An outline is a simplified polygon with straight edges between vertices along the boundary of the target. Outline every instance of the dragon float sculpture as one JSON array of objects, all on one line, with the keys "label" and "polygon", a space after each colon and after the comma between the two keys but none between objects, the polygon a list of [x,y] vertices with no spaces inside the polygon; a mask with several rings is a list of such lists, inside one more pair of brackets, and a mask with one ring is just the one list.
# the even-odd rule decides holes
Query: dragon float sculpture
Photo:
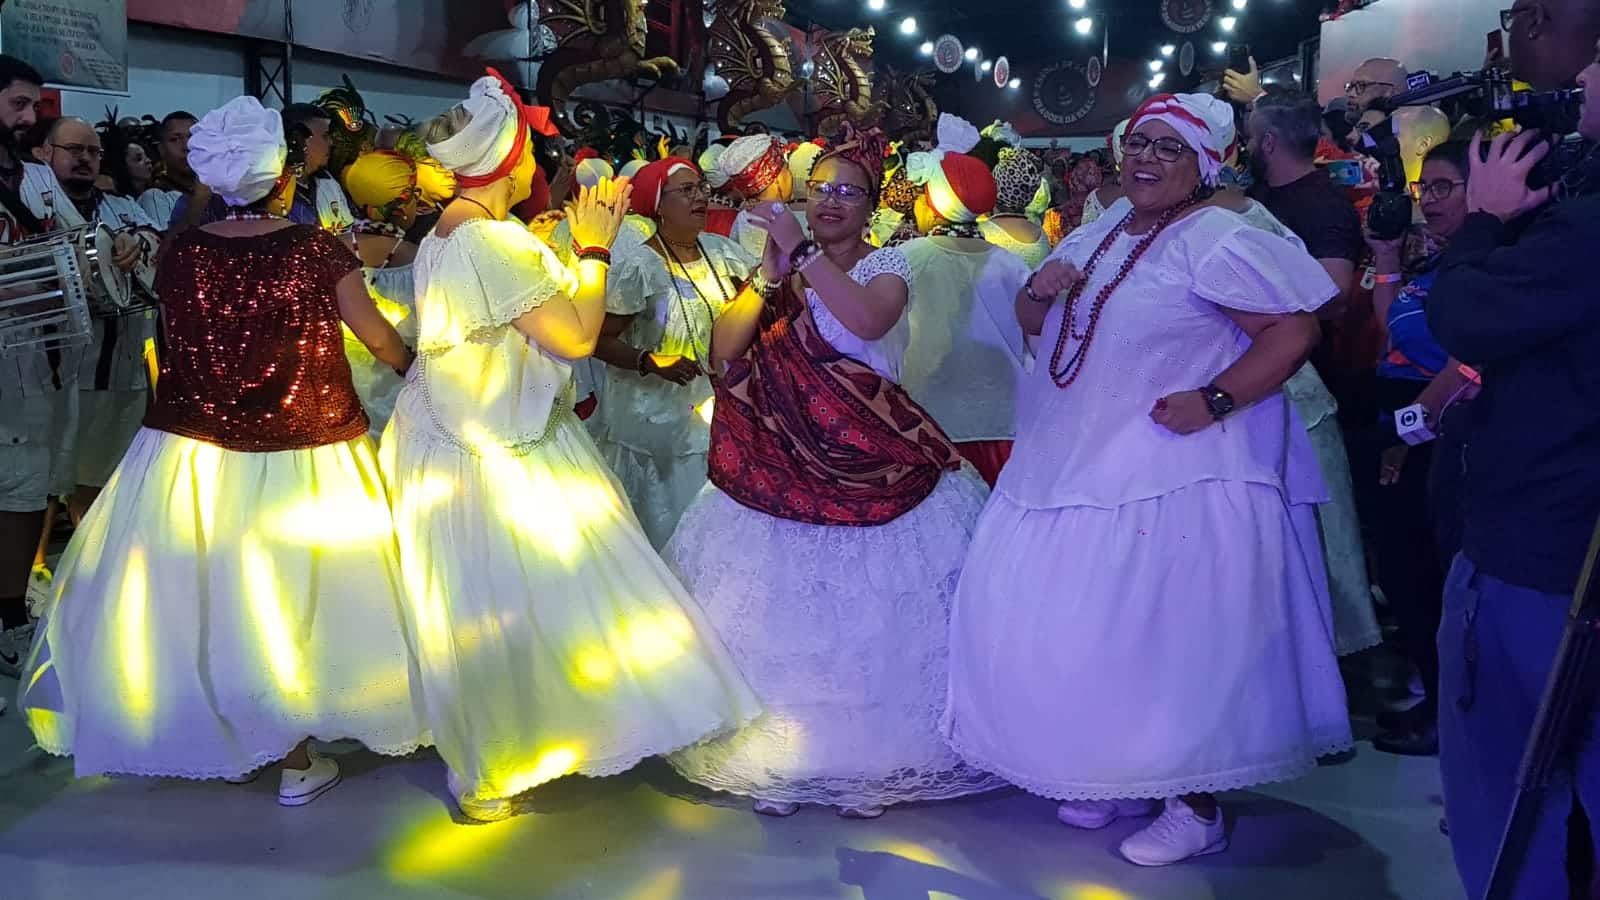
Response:
[{"label": "dragon float sculpture", "polygon": [[669,57],[646,57],[647,23],[644,0],[540,0],[539,22],[554,34],[556,47],[540,66],[536,91],[539,103],[559,112],[563,110],[569,97],[583,84],[616,79],[627,81],[642,77],[656,79],[675,74],[680,70],[679,62]]},{"label": "dragon float sculpture", "polygon": [[882,76],[877,81],[883,101],[882,127],[890,140],[915,145],[920,141],[932,141],[940,109],[931,94],[936,80],[934,73],[930,71],[903,73],[885,65]]},{"label": "dragon float sculpture", "polygon": [[781,22],[786,10],[781,0],[720,0],[717,5],[717,15],[710,28],[709,52],[717,72],[729,84],[729,93],[722,99],[718,111],[718,124],[725,133],[737,129],[747,115],[783,102],[800,87],[791,65],[789,44],[768,27],[768,22]]},{"label": "dragon float sculpture", "polygon": [[871,66],[875,33],[872,28],[835,32],[814,28],[811,34],[811,43],[815,50],[812,83],[819,106],[815,113],[818,133],[827,135],[836,132],[847,121],[857,125],[873,124],[882,110],[873,100]]}]

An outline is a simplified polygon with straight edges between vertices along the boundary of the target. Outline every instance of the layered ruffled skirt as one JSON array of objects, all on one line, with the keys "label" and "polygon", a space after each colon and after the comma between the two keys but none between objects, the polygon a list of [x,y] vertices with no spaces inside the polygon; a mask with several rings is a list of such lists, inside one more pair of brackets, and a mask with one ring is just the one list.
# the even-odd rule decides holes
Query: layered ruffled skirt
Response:
[{"label": "layered ruffled skirt", "polygon": [[946,745],[939,728],[947,690],[949,610],[968,544],[987,491],[976,475],[966,470],[945,476],[928,499],[898,519],[877,527],[823,527],[779,519],[744,506],[708,485],[680,522],[667,552],[765,706],[766,714],[739,733],[674,755],[670,761],[687,779],[708,787],[765,800],[861,808],[958,797],[1004,786],[1003,782],[962,763]]},{"label": "layered ruffled skirt", "polygon": [[44,616],[21,685],[21,706],[40,746],[51,753],[74,756],[78,776],[111,773],[209,778],[240,776],[284,756],[305,738],[356,739],[382,754],[404,754],[428,742],[421,706],[411,692],[417,671],[406,631],[394,531],[370,439],[275,453],[240,453],[169,433],[144,428],[83,520],[55,573],[55,595]]}]

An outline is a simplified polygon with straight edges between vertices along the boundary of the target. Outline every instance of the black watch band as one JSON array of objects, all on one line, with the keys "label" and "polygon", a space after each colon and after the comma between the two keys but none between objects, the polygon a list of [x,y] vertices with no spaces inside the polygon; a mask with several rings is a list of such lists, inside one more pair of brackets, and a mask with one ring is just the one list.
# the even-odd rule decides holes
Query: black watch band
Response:
[{"label": "black watch band", "polygon": [[1220,421],[1235,410],[1236,406],[1233,396],[1226,391],[1220,388],[1214,383],[1210,383],[1200,389],[1209,410],[1214,419]]}]

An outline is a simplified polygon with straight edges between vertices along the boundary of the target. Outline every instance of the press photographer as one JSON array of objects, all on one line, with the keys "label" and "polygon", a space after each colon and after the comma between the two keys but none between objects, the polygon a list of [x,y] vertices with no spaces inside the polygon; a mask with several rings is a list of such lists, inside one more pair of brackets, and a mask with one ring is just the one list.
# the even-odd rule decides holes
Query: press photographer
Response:
[{"label": "press photographer", "polygon": [[[1445,351],[1482,368],[1484,389],[1476,402],[1467,456],[1463,545],[1448,578],[1438,642],[1441,672],[1439,730],[1446,811],[1457,864],[1470,897],[1483,896],[1516,790],[1516,774],[1555,656],[1600,505],[1600,300],[1590,261],[1600,246],[1600,205],[1593,154],[1551,186],[1530,187],[1529,178],[1552,146],[1538,132],[1473,139],[1466,189],[1468,214],[1440,263],[1426,312],[1430,327]],[[1541,90],[1579,85],[1600,90],[1600,3],[1595,0],[1520,0],[1502,16],[1509,32],[1513,75]],[[1510,862],[1518,870],[1514,897],[1569,897],[1567,822],[1577,800],[1593,822],[1600,818],[1600,737],[1586,715],[1571,758],[1542,799],[1526,852]],[[1589,140],[1600,139],[1600,101],[1584,100],[1578,131]]]}]

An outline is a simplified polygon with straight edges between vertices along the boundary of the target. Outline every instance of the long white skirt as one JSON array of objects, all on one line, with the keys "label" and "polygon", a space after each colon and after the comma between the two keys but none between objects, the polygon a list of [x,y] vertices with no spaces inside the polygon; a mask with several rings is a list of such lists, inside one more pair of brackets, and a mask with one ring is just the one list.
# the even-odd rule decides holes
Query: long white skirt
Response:
[{"label": "long white skirt", "polygon": [[707,483],[707,454],[703,452],[653,455],[602,438],[598,443],[601,454],[610,470],[616,475],[651,544],[658,549],[664,548],[674,532],[682,516]]},{"label": "long white skirt", "polygon": [[1352,745],[1344,692],[1335,656],[1326,585],[1311,506],[1286,507],[1275,487],[1215,480],[1116,508],[1026,509],[996,492],[986,509],[970,549],[953,616],[950,702],[946,731],[962,757],[1036,794],[1056,799],[1159,798],[1233,789],[1295,777],[1313,769],[1318,757]]},{"label": "long white skirt", "polygon": [[270,454],[236,452],[165,432],[143,429],[83,520],[56,571],[55,589],[22,681],[21,704],[40,747],[57,755],[73,755],[78,776],[109,773],[207,778],[239,776],[285,756],[305,737],[354,738],[380,753],[403,755],[428,742],[420,702],[412,697],[416,668],[403,621],[400,573],[391,520],[370,439]]},{"label": "long white skirt", "polygon": [[440,753],[465,786],[483,799],[510,797],[572,772],[597,777],[621,773],[643,760],[737,728],[760,713],[758,702],[698,609],[648,542],[581,423],[566,409],[549,439],[523,456],[496,449],[473,455],[437,435],[411,391],[403,393],[383,443],[383,455],[400,542],[411,620],[418,636],[427,716]]},{"label": "long white skirt", "polygon": [[951,798],[1001,787],[1003,782],[963,764],[946,746],[939,729],[948,676],[948,614],[965,552],[987,491],[975,474],[965,471],[947,476],[920,506],[887,525],[865,528],[814,526],[775,518],[742,505],[709,485],[684,517],[667,551],[766,707],[768,713],[736,735],[675,754],[670,761],[687,779],[711,788],[772,801],[863,807]]}]

